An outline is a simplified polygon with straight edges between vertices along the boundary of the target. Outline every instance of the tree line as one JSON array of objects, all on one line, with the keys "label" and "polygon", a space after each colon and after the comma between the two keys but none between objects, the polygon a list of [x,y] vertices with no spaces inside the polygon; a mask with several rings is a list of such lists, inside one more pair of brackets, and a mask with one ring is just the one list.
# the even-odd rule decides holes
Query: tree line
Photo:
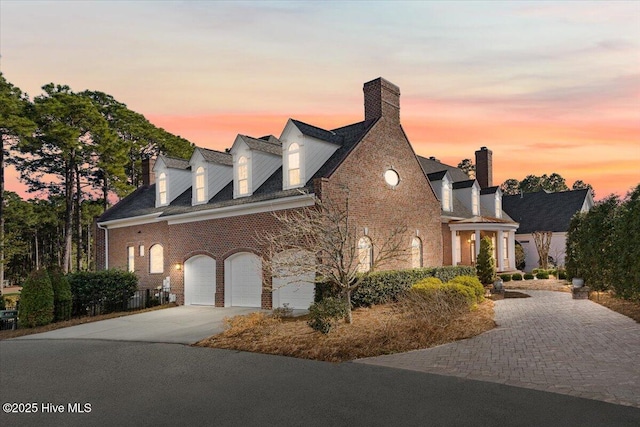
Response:
[{"label": "tree line", "polygon": [[617,296],[633,300],[640,300],[640,240],[640,183],[622,200],[613,195],[599,202],[588,213],[578,213],[572,218],[567,236],[566,249],[566,261],[567,275],[571,278],[582,278],[592,290],[614,290]]},{"label": "tree line", "polygon": [[[60,265],[65,272],[90,268],[91,224],[94,217],[108,208],[109,199],[124,197],[134,190],[142,180],[141,160],[162,154],[185,158],[190,157],[194,147],[192,143],[153,125],[141,114],[131,110],[108,94],[97,91],[73,92],[69,86],[50,83],[42,87],[43,93],[32,99],[8,81],[0,71],[0,130],[2,137],[0,188],[0,284],[6,271],[10,278],[23,276],[26,272],[44,265]],[[40,198],[24,201],[17,194],[4,192],[4,171],[5,163],[15,167],[29,191],[38,194]]]}]

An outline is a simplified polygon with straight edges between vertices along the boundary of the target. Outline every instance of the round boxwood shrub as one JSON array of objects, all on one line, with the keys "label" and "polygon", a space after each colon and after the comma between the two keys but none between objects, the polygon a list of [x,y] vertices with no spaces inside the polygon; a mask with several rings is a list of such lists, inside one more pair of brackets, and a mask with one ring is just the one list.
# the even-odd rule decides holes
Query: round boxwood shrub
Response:
[{"label": "round boxwood shrub", "polygon": [[50,279],[54,295],[54,321],[67,320],[71,317],[72,305],[72,296],[70,283],[59,266],[52,266],[47,269],[48,274]]},{"label": "round boxwood shrub", "polygon": [[541,271],[537,273],[536,276],[537,279],[549,279],[549,273],[548,273],[545,271]]},{"label": "round boxwood shrub", "polygon": [[436,289],[442,286],[443,282],[439,279],[435,277],[430,277],[421,280],[416,283],[412,285],[412,289],[425,290],[429,290]]},{"label": "round boxwood shrub", "polygon": [[20,297],[19,316],[19,320],[21,325],[29,327],[41,326],[51,323],[54,318],[54,295],[52,285],[48,274],[43,268],[32,272],[24,282]]},{"label": "round boxwood shrub", "polygon": [[343,298],[333,297],[325,297],[322,301],[312,304],[309,308],[309,319],[307,323],[311,328],[324,334],[328,334],[335,325],[339,319],[344,317],[347,313],[347,309],[346,304]]},{"label": "round boxwood shrub", "polygon": [[469,288],[473,291],[475,301],[482,301],[484,297],[485,291],[484,287],[480,281],[477,276],[459,276],[450,280],[448,283],[460,284]]},{"label": "round boxwood shrub", "polygon": [[504,282],[508,282],[512,280],[512,275],[510,274],[502,274],[499,276],[503,281]]},{"label": "round boxwood shrub", "polygon": [[513,281],[521,281],[523,278],[522,274],[518,273],[514,273],[511,277]]},{"label": "round boxwood shrub", "polygon": [[534,279],[534,275],[531,273],[525,273],[524,275],[524,279],[527,280],[532,280]]}]

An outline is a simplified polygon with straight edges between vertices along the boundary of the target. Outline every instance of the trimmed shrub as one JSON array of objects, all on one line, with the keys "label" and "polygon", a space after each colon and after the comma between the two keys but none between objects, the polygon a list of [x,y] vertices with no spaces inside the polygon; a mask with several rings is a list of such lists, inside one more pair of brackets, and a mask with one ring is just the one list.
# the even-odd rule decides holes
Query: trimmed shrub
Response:
[{"label": "trimmed shrub", "polygon": [[86,314],[88,309],[92,309],[99,308],[100,312],[106,313],[123,310],[127,310],[129,300],[134,294],[138,287],[138,279],[134,273],[113,269],[94,272],[76,272],[68,276],[74,300],[74,314],[79,315]]},{"label": "trimmed shrub", "polygon": [[[475,268],[470,266],[446,266],[442,267],[383,271],[370,273],[356,290],[351,294],[351,302],[353,307],[364,307],[394,301],[414,284],[425,278],[434,277],[444,282],[448,281],[455,277],[463,275],[475,275]],[[318,302],[327,297],[334,297],[339,296],[339,290],[328,283],[316,283],[315,301]]]},{"label": "trimmed shrub", "polygon": [[542,271],[544,271],[540,268],[534,268],[531,273],[532,274],[535,276],[537,274]]},{"label": "trimmed shrub", "polygon": [[510,274],[502,274],[498,276],[504,281],[502,282],[508,282],[512,280],[512,275]]},{"label": "trimmed shrub", "polygon": [[464,275],[466,276],[459,276],[454,278],[450,281],[448,283],[460,284],[469,288],[473,291],[475,300],[478,302],[482,301],[484,299],[485,289],[476,276]]},{"label": "trimmed shrub", "polygon": [[534,276],[538,279],[549,279],[549,273],[548,274],[545,270],[539,272]]},{"label": "trimmed shrub", "polygon": [[478,255],[476,268],[477,270],[477,275],[481,283],[486,285],[491,284],[495,281],[496,275],[496,270],[495,261],[493,257],[493,245],[491,239],[488,237],[483,237],[480,243],[480,251]]},{"label": "trimmed shrub", "polygon": [[54,295],[54,321],[68,320],[71,316],[72,306],[72,298],[71,287],[67,278],[64,274],[59,266],[50,266],[47,270],[51,282]]},{"label": "trimmed shrub", "polygon": [[450,300],[463,300],[468,307],[476,303],[476,297],[473,289],[459,283],[449,282],[439,285],[432,283],[417,284],[411,287],[411,293],[419,295],[426,300],[437,298],[440,294]]},{"label": "trimmed shrub", "polygon": [[518,273],[514,273],[511,277],[513,281],[521,281],[523,278],[522,274]]},{"label": "trimmed shrub", "polygon": [[442,286],[443,282],[439,279],[434,277],[430,277],[430,278],[423,279],[413,285],[411,289],[428,289],[426,290],[437,288]]},{"label": "trimmed shrub", "polygon": [[347,308],[345,302],[342,298],[326,297],[322,301],[312,304],[309,308],[309,319],[307,323],[311,328],[324,334],[327,334],[334,327],[338,320],[344,317],[347,312]]},{"label": "trimmed shrub", "polygon": [[530,273],[525,273],[524,276],[524,280],[532,280],[534,279],[534,275]]},{"label": "trimmed shrub", "polygon": [[44,268],[32,272],[24,282],[20,297],[19,320],[21,325],[31,327],[46,325],[52,322],[54,318],[54,295],[53,290],[49,276]]},{"label": "trimmed shrub", "polygon": [[567,279],[567,275],[565,271],[559,271],[558,274],[557,278],[561,280],[565,280]]}]

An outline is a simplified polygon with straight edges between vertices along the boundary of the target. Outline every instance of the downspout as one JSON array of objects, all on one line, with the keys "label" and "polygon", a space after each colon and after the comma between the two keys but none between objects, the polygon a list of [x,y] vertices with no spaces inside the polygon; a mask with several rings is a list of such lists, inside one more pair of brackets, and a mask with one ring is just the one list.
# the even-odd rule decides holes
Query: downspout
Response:
[{"label": "downspout", "polygon": [[107,227],[104,227],[97,223],[97,227],[102,230],[104,230],[105,236],[105,269],[109,269],[108,256],[108,231]]}]

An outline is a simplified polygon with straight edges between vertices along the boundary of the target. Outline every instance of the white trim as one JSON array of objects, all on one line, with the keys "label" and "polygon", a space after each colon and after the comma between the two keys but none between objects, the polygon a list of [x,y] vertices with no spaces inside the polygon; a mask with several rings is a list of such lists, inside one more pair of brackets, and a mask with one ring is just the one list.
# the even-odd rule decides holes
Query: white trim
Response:
[{"label": "white trim", "polygon": [[108,229],[101,224],[103,223],[98,223],[96,224],[99,229],[104,230],[105,236],[105,249],[104,247],[105,253],[105,269],[109,269],[109,260],[108,255],[109,251],[108,238]]},{"label": "white trim", "polygon": [[238,216],[280,210],[312,206],[316,203],[314,194],[302,195],[245,204],[228,206],[209,210],[205,210],[170,216],[166,218],[168,225],[172,225],[207,220]]},{"label": "white trim", "polygon": [[151,223],[161,221],[157,218],[164,212],[160,211],[155,213],[138,216],[102,222],[99,222],[97,225],[112,228],[118,228],[139,225]]}]

